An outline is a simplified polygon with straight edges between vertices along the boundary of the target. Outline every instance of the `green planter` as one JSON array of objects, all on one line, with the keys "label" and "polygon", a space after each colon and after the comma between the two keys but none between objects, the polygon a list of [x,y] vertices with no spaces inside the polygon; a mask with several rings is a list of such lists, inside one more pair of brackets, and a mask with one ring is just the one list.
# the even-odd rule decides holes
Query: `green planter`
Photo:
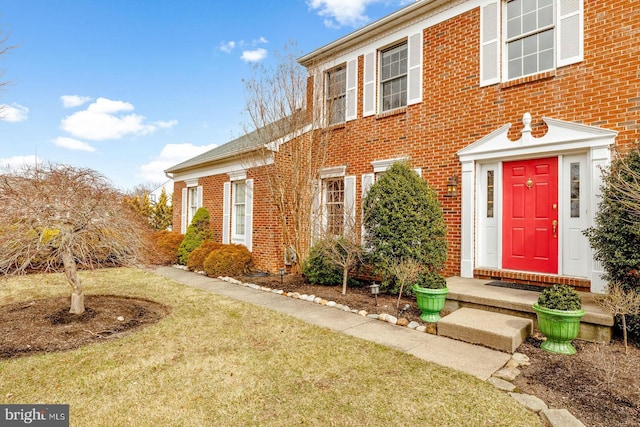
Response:
[{"label": "green planter", "polygon": [[445,304],[448,288],[433,289],[421,287],[415,284],[413,288],[416,296],[418,306],[422,312],[420,317],[423,321],[432,323],[434,322],[438,322],[441,318],[439,314],[443,309]]},{"label": "green planter", "polygon": [[578,335],[579,331],[580,321],[585,313],[584,309],[572,311],[566,311],[546,308],[540,306],[536,303],[533,307],[537,314],[538,324],[539,330],[548,338],[540,346],[545,350],[553,353],[562,354],[575,354],[576,350],[571,343]]}]

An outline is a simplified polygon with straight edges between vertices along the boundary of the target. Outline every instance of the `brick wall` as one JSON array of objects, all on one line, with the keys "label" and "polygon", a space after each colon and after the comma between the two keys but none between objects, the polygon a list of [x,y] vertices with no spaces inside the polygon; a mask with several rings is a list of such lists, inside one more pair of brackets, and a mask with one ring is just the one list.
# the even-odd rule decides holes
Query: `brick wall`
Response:
[{"label": "brick wall", "polygon": [[[640,119],[640,1],[615,0],[605,2],[585,1],[585,58],[583,62],[525,79],[479,88],[479,9],[473,10],[423,31],[423,102],[392,113],[362,118],[362,105],[358,101],[358,119],[333,129],[330,156],[327,166],[347,165],[347,175],[358,175],[356,194],[361,194],[360,175],[372,172],[371,161],[408,156],[412,167],[422,169],[423,177],[437,192],[447,220],[449,253],[444,275],[460,274],[460,197],[452,198],[445,197],[447,181],[451,175],[462,175],[456,152],[507,123],[513,123],[509,138],[518,139],[522,128],[521,120],[525,111],[533,115],[534,136],[540,137],[547,131],[541,117],[547,117],[601,127],[619,132],[616,145],[626,148],[639,139]],[[362,99],[363,59],[361,55],[358,61],[359,101]]]}]

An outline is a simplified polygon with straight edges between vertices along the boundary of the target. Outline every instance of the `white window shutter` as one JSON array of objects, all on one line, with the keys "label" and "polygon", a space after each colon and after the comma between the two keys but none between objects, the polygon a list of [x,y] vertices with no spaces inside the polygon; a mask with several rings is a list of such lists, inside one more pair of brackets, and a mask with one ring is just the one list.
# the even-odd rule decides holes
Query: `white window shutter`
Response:
[{"label": "white window shutter", "polygon": [[355,120],[357,115],[357,60],[352,60],[347,62],[346,75],[346,104],[345,121]]},{"label": "white window shutter", "polygon": [[188,192],[187,188],[183,188],[182,190],[181,209],[181,234],[185,234],[188,224],[187,225],[188,211],[187,213],[188,207],[188,202],[187,198],[188,196]]},{"label": "white window shutter", "polygon": [[500,81],[500,10],[498,1],[493,1],[481,7],[480,22],[480,86],[486,86],[501,82]]},{"label": "white window shutter", "polygon": [[[363,174],[361,177],[361,203],[363,202],[369,191],[369,190],[374,183],[375,178],[375,174]],[[364,244],[366,239],[366,234],[364,226],[364,212],[363,210],[361,217],[363,220],[362,228],[361,230],[362,244]]]},{"label": "white window shutter", "polygon": [[253,189],[254,179],[247,179],[245,182],[245,245],[249,251],[252,251],[252,239],[253,223],[252,219],[253,215]]},{"label": "white window shutter", "polygon": [[410,36],[408,40],[408,71],[407,86],[408,90],[407,97],[407,104],[410,105],[422,102],[422,64],[423,60],[422,49],[422,33],[417,33]]},{"label": "white window shutter", "polygon": [[230,229],[231,207],[231,183],[226,181],[223,185],[223,212],[222,221],[223,219],[222,228],[222,244],[230,244]]},{"label": "white window shutter", "polygon": [[583,0],[559,0],[557,7],[557,68],[578,62],[583,61]]},{"label": "white window shutter", "polygon": [[376,52],[371,52],[364,55],[363,90],[363,117],[374,115],[376,111],[376,86],[375,82],[376,72]]},{"label": "white window shutter", "polygon": [[356,176],[346,176],[344,179],[344,234],[348,235],[355,223],[356,217]]},{"label": "white window shutter", "polygon": [[317,180],[312,184],[313,196],[311,214],[311,240],[312,244],[320,237],[322,228],[322,216],[320,210],[321,210],[322,188],[321,181]]},{"label": "white window shutter", "polygon": [[203,188],[202,186],[198,186],[196,191],[197,193],[197,205],[198,209],[202,207],[203,207]]}]

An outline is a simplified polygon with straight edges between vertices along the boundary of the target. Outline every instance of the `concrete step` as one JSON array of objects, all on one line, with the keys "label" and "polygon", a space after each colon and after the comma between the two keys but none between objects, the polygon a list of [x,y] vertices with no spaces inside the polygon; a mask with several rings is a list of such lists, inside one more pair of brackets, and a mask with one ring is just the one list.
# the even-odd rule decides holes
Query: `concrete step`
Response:
[{"label": "concrete step", "polygon": [[513,353],[526,338],[531,335],[533,327],[532,320],[504,314],[465,307],[461,308],[442,318],[437,327],[437,334],[447,337],[470,343],[482,345],[490,348],[506,352]]}]

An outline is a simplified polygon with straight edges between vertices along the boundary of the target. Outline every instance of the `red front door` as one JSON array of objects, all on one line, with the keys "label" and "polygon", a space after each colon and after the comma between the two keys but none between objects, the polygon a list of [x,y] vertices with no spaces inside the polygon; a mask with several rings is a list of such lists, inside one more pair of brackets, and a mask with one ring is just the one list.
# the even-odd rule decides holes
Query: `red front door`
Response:
[{"label": "red front door", "polygon": [[539,159],[509,162],[503,164],[503,226],[502,249],[502,267],[508,269],[557,274],[558,269],[558,178],[557,174],[558,162],[557,158]]}]

